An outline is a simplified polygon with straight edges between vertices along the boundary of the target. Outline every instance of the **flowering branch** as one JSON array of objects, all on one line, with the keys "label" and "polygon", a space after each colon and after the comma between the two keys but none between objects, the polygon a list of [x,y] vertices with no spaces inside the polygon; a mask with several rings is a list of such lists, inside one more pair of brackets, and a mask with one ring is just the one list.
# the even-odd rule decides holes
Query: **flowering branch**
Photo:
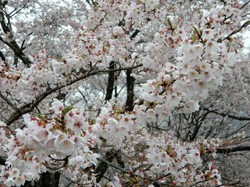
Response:
[{"label": "flowering branch", "polygon": [[[116,72],[118,71],[134,69],[142,66],[140,63],[139,65],[128,67],[116,69],[102,70],[91,70],[88,72],[80,76],[73,80],[72,80],[65,84],[54,88],[48,88],[48,90],[35,99],[36,100],[22,106],[15,111],[6,121],[7,126],[11,125],[13,122],[17,120],[23,115],[30,112],[42,102],[46,97],[55,92],[73,84],[88,77],[102,73]],[[13,106],[12,104],[11,106]]]}]

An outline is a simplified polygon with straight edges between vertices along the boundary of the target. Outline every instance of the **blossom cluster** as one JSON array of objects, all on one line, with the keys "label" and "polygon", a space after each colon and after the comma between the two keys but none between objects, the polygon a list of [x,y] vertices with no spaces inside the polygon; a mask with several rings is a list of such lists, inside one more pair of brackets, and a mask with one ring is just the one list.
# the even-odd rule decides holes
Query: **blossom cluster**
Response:
[{"label": "blossom cluster", "polygon": [[[11,135],[8,139],[4,133],[1,140],[3,150],[7,155],[6,166],[1,166],[1,179],[7,186],[18,185],[22,185],[27,181],[39,179],[39,174],[43,172],[63,169],[67,172],[71,173],[71,180],[76,182],[81,181],[82,184],[94,183],[95,179],[94,175],[90,178],[89,174],[83,172],[84,169],[90,169],[97,165],[99,159],[102,155],[94,151],[98,148],[106,148],[113,147],[118,150],[121,149],[127,157],[137,157],[136,147],[143,145],[145,147],[140,154],[139,159],[135,158],[131,166],[134,170],[135,174],[141,177],[155,177],[159,175],[166,175],[169,177],[163,177],[161,182],[169,182],[179,184],[190,184],[195,180],[204,180],[210,172],[212,177],[217,176],[216,181],[207,178],[207,181],[219,183],[220,176],[216,169],[203,170],[201,155],[204,151],[209,150],[211,145],[218,146],[212,143],[189,144],[177,143],[176,140],[169,140],[170,134],[167,134],[159,139],[149,134],[142,123],[143,119],[135,119],[136,115],[125,113],[118,108],[113,107],[113,111],[103,108],[99,118],[95,120],[88,116],[88,112],[69,106],[65,108],[60,101],[56,100],[52,103],[51,110],[52,114],[50,117],[41,115],[33,116],[28,114],[24,115],[24,120],[25,128],[16,130],[15,136]],[[150,171],[144,170],[146,167],[150,167]],[[135,166],[139,166],[140,170],[135,169]],[[128,138],[133,141],[127,142]],[[125,182],[122,178],[120,182]],[[196,179],[192,178],[196,175]],[[87,178],[82,176],[88,176]]]},{"label": "blossom cluster", "polygon": [[[94,153],[92,149],[95,147],[96,135],[92,133],[91,127],[89,126],[88,119],[85,115],[84,111],[74,109],[70,107],[63,108],[62,102],[55,100],[52,104],[51,110],[54,114],[49,117],[40,115],[34,116],[27,114],[23,116],[26,127],[22,129],[16,129],[15,136],[11,135],[8,139],[3,137],[1,140],[2,145],[7,154],[6,166],[1,166],[1,179],[7,186],[22,185],[27,181],[39,179],[39,174],[48,170],[57,170],[62,167],[71,168],[76,171],[81,172],[81,170],[97,164],[98,154]],[[76,180],[73,177],[72,180]]]}]

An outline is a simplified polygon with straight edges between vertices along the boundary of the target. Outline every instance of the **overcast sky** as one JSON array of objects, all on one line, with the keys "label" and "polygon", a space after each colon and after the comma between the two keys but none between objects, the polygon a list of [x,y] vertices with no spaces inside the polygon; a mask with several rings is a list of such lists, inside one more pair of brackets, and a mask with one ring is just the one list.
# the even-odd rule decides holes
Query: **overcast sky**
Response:
[{"label": "overcast sky", "polygon": [[244,50],[245,52],[250,51],[250,31],[246,31],[244,34],[245,41],[245,45],[246,49]]}]

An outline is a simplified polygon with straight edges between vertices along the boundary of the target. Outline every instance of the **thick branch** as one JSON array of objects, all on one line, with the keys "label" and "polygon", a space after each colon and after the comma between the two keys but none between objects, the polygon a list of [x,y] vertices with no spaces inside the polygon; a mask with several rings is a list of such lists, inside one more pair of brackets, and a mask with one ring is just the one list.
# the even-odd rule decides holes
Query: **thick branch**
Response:
[{"label": "thick branch", "polygon": [[219,148],[217,149],[217,153],[224,154],[232,153],[235,152],[246,151],[250,151],[250,146],[239,146],[241,147],[226,148]]},{"label": "thick branch", "polygon": [[12,49],[17,57],[21,59],[23,63],[29,67],[32,63],[32,61],[25,55],[23,51],[14,40],[10,39],[12,40],[9,42],[5,41],[1,36],[0,39],[0,40]]}]

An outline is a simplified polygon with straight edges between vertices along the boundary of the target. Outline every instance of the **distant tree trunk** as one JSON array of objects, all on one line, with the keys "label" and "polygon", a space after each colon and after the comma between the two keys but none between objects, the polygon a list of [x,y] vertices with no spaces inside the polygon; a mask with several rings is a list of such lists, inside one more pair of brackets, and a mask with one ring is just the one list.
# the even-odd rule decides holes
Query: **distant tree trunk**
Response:
[{"label": "distant tree trunk", "polygon": [[4,157],[0,157],[0,165],[5,165],[6,159]]},{"label": "distant tree trunk", "polygon": [[[111,99],[112,97],[114,87],[115,77],[115,72],[109,72],[108,77],[108,82],[106,92],[105,100],[107,101]],[[109,67],[110,71],[111,70],[115,69],[115,62],[113,61],[111,61]]]},{"label": "distant tree trunk", "polygon": [[134,77],[131,76],[132,70],[127,70],[126,75],[126,79],[127,93],[127,97],[125,107],[126,111],[132,111],[134,106],[134,84],[135,80]]},{"label": "distant tree trunk", "polygon": [[[102,160],[96,168],[95,171],[96,175],[97,173],[96,177],[96,181],[99,182],[100,182],[103,177],[109,166],[106,162],[103,161]],[[105,155],[104,159],[109,162],[111,163],[113,160],[115,156],[115,154],[113,150],[109,150],[111,151],[108,151]]]},{"label": "distant tree trunk", "polygon": [[24,187],[59,187],[60,173],[58,172],[53,173],[45,172],[47,173],[42,173],[40,177],[39,181],[33,183],[29,182],[26,182],[24,185]]},{"label": "distant tree trunk", "polygon": [[[112,73],[112,71],[108,73],[108,82],[106,92],[105,100],[107,101],[111,99],[112,99],[113,92],[114,88],[115,78],[115,72],[113,71]],[[95,170],[96,176],[96,181],[99,182],[100,182],[109,166],[108,165],[106,162],[102,161],[101,161]],[[113,150],[107,152],[104,158],[105,159],[110,162],[112,162],[114,158],[113,151]],[[114,70],[115,68],[115,62],[113,61],[111,61],[109,66],[109,70]]]},{"label": "distant tree trunk", "polygon": [[[131,111],[133,110],[134,94],[134,84],[135,80],[134,77],[131,76],[132,70],[127,70],[126,75],[127,97],[125,106],[125,110],[127,111]],[[113,72],[109,72],[108,82],[106,95],[105,100],[108,100],[112,98],[112,95],[114,87],[115,77],[115,73]],[[100,182],[108,168],[109,167],[107,163],[103,161],[101,161],[95,170],[96,176],[96,181],[99,182]],[[114,159],[115,158],[119,158],[119,157],[118,153],[113,150],[111,150],[107,152],[104,158],[106,160],[111,163]],[[115,66],[114,62],[111,62],[110,65],[109,69],[114,69],[115,67]]]}]

